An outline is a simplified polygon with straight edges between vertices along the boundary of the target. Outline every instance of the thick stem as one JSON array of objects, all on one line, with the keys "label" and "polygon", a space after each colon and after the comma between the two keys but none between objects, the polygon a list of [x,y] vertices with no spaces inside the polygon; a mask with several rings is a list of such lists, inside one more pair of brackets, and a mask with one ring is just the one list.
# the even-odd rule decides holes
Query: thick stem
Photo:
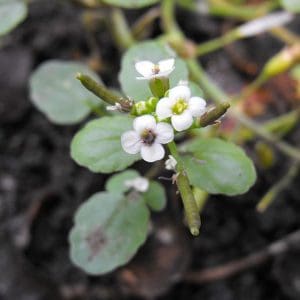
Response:
[{"label": "thick stem", "polygon": [[192,189],[191,188],[183,163],[178,153],[176,145],[173,141],[167,145],[172,156],[177,160],[177,165],[176,169],[177,173],[176,183],[182,199],[184,207],[186,218],[191,234],[195,236],[199,235],[199,229],[201,224],[198,207],[197,206]]},{"label": "thick stem", "polygon": [[115,8],[112,10],[111,17],[111,27],[114,38],[118,46],[123,50],[128,48],[134,44],[134,39],[131,33],[131,31],[128,25],[124,15],[121,9]]},{"label": "thick stem", "polygon": [[263,212],[268,208],[278,195],[281,192],[288,187],[292,180],[295,178],[299,171],[300,164],[298,163],[293,163],[292,165],[286,174],[277,182],[273,185],[263,197],[257,205],[257,207],[256,207],[259,212]]}]

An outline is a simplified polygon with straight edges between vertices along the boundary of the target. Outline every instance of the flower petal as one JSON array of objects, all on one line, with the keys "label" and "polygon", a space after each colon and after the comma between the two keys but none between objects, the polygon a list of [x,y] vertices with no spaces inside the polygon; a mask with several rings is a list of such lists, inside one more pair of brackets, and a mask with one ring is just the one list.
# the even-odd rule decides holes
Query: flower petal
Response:
[{"label": "flower petal", "polygon": [[171,117],[172,113],[172,107],[175,103],[176,102],[167,97],[164,98],[162,98],[157,104],[156,109],[156,113],[159,119],[161,120],[166,118]]},{"label": "flower petal", "polygon": [[188,110],[185,110],[182,114],[178,115],[174,115],[171,117],[171,121],[174,128],[178,131],[182,131],[187,129],[191,126],[193,122],[193,118],[191,114]]},{"label": "flower petal", "polygon": [[166,144],[170,142],[174,139],[174,132],[172,127],[170,124],[163,122],[161,122],[157,124],[156,130],[156,134],[157,134],[155,142],[163,144]]},{"label": "flower petal", "polygon": [[191,97],[188,103],[188,109],[191,113],[193,117],[197,117],[201,116],[205,112],[206,102],[205,100],[200,97]]},{"label": "flower petal", "polygon": [[175,64],[175,60],[174,58],[170,58],[170,59],[163,60],[158,62],[158,65],[160,70],[159,74],[162,75],[167,76],[175,69],[174,64]]},{"label": "flower petal", "polygon": [[183,99],[187,101],[190,99],[191,93],[191,92],[188,86],[180,85],[181,86],[177,86],[169,90],[169,98],[173,100]]},{"label": "flower petal", "polygon": [[136,77],[137,80],[149,80],[154,76],[152,75],[151,75],[147,77]]},{"label": "flower petal", "polygon": [[142,144],[140,137],[137,132],[132,130],[133,131],[128,131],[122,134],[121,139],[121,144],[124,151],[130,154],[135,154],[139,152],[141,148]]},{"label": "flower petal", "polygon": [[165,153],[165,150],[161,144],[157,143],[153,143],[151,146],[147,145],[142,145],[141,150],[141,155],[144,160],[148,162],[153,162],[159,160],[160,160],[164,157]]},{"label": "flower petal", "polygon": [[[150,115],[144,115],[134,119],[133,123],[133,127],[136,132],[140,135],[145,129],[152,129],[154,132],[156,128],[156,121],[154,117]],[[120,125],[121,127],[121,124]]]},{"label": "flower petal", "polygon": [[152,76],[153,75],[153,71],[154,64],[150,61],[140,61],[136,63],[135,62],[135,67],[137,72],[141,74],[143,77],[148,78]]}]

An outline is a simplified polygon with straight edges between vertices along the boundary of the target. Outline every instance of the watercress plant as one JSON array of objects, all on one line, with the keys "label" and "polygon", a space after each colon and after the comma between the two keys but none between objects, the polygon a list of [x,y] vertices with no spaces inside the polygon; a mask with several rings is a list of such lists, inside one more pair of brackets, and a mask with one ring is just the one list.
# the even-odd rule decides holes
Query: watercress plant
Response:
[{"label": "watercress plant", "polygon": [[[123,56],[119,78],[124,96],[110,90],[104,86],[98,76],[81,64],[59,61],[46,62],[36,70],[31,79],[31,100],[52,121],[57,124],[71,124],[81,121],[93,112],[100,116],[90,121],[75,135],[71,144],[71,156],[78,164],[98,173],[114,173],[107,182],[105,190],[95,194],[82,204],[75,216],[75,224],[70,234],[71,256],[74,263],[90,274],[104,274],[128,262],[147,238],[150,211],[160,211],[166,207],[166,193],[162,184],[157,179],[162,171],[166,168],[172,177],[175,189],[179,191],[183,204],[185,221],[192,235],[198,236],[200,228],[200,220],[198,202],[199,192],[203,191],[212,194],[238,195],[246,192],[255,182],[256,176],[253,164],[242,149],[227,141],[218,138],[198,137],[190,139],[189,132],[193,129],[206,127],[215,124],[227,111],[229,104],[225,102],[215,106],[209,106],[198,86],[188,80],[189,76],[186,64],[167,44],[161,41],[146,41],[131,47]],[[155,175],[149,177],[146,171],[141,174],[127,167],[142,159],[148,164],[155,164],[156,170]]]}]

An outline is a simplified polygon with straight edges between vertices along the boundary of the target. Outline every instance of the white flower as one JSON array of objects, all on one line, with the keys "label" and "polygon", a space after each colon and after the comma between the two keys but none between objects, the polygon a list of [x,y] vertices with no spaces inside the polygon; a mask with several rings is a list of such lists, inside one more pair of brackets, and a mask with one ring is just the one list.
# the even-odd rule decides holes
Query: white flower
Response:
[{"label": "white flower", "polygon": [[175,170],[176,168],[177,162],[175,158],[171,155],[167,156],[169,157],[165,162],[165,168],[168,170]]},{"label": "white flower", "polygon": [[125,186],[129,188],[133,188],[135,190],[139,192],[146,192],[148,190],[149,186],[149,180],[147,178],[141,177],[137,177],[135,178],[130,180],[126,180],[124,183]]},{"label": "white flower", "polygon": [[168,97],[162,98],[158,103],[156,107],[156,113],[159,119],[162,120],[171,117],[171,122],[174,128],[178,131],[182,131],[188,129],[192,125],[193,121],[193,117],[200,117],[205,111],[206,101],[199,97],[191,97],[191,92],[189,87],[183,85],[181,86],[177,86],[169,90],[169,94]]},{"label": "white flower", "polygon": [[165,148],[160,144],[166,144],[172,141],[174,137],[173,127],[164,122],[157,123],[154,117],[150,115],[144,115],[134,119],[133,126],[133,130],[125,132],[121,137],[121,144],[125,152],[132,154],[136,154],[140,152],[143,159],[148,162],[152,162],[160,160],[164,157],[165,153]]},{"label": "white flower", "polygon": [[135,63],[135,67],[138,73],[139,73],[143,76],[141,77],[137,77],[137,79],[142,80],[149,80],[153,78],[162,77],[167,77],[174,69],[175,59],[173,58],[169,58],[171,59],[162,60],[155,64],[153,62],[147,61],[142,61]]}]

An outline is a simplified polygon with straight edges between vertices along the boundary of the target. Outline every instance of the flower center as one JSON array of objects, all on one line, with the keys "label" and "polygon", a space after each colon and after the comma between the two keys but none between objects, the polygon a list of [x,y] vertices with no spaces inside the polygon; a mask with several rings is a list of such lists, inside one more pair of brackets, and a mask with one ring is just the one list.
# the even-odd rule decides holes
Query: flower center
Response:
[{"label": "flower center", "polygon": [[155,75],[159,74],[160,70],[159,65],[154,65],[152,69],[152,73]]},{"label": "flower center", "polygon": [[156,136],[156,134],[150,129],[146,129],[142,132],[141,136],[142,140],[142,142],[145,144],[150,146],[151,145],[154,143]]},{"label": "flower center", "polygon": [[178,115],[183,113],[188,106],[187,102],[184,99],[180,98],[182,99],[178,99],[176,103],[172,108],[172,110],[173,114],[174,114]]}]

